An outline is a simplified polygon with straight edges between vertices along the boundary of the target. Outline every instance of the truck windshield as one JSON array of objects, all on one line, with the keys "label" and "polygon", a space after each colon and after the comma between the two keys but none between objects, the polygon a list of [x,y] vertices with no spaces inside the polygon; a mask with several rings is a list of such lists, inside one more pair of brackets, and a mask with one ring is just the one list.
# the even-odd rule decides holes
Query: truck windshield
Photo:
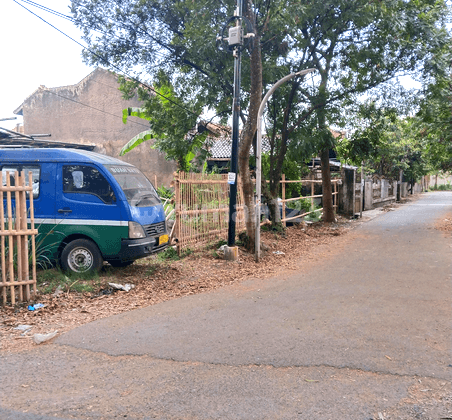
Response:
[{"label": "truck windshield", "polygon": [[109,171],[114,177],[125,194],[127,200],[131,206],[140,207],[147,207],[162,204],[155,189],[151,182],[135,167],[131,166],[113,165],[105,165]]}]

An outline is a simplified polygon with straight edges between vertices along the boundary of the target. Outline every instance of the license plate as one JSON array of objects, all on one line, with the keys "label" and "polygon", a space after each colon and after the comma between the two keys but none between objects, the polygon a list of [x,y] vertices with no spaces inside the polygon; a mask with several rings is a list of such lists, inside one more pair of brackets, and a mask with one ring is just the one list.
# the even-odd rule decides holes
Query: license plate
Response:
[{"label": "license plate", "polygon": [[169,236],[167,235],[163,235],[159,237],[159,245],[161,245],[168,242],[169,240]]}]

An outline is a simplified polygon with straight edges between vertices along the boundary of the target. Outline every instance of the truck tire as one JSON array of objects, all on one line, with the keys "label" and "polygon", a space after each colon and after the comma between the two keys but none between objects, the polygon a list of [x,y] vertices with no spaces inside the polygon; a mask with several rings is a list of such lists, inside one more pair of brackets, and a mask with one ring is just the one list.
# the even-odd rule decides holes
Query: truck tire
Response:
[{"label": "truck tire", "polygon": [[68,243],[64,248],[61,255],[61,265],[63,270],[76,273],[95,272],[99,271],[103,265],[103,261],[102,256],[96,244],[90,240],[86,239],[77,239]]}]

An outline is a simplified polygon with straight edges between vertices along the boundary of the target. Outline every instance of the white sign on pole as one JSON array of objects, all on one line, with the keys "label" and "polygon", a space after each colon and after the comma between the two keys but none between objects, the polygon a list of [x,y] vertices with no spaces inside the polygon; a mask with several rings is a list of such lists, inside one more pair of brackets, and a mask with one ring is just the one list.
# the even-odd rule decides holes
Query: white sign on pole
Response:
[{"label": "white sign on pole", "polygon": [[232,172],[228,172],[228,184],[234,185],[236,182],[236,173]]}]

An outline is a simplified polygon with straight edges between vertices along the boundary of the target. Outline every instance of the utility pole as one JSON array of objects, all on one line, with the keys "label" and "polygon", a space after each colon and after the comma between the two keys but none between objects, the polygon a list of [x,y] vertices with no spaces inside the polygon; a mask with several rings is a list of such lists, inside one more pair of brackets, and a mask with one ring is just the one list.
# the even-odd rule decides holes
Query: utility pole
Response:
[{"label": "utility pole", "polygon": [[235,27],[229,29],[229,45],[233,46],[234,68],[233,111],[232,143],[231,154],[230,171],[228,175],[228,183],[230,184],[229,201],[228,247],[235,245],[236,223],[237,182],[238,164],[239,132],[240,102],[241,72],[241,57],[242,35],[242,27],[241,20],[243,11],[242,0],[237,0],[237,8],[235,14],[237,18]]},{"label": "utility pole", "polygon": [[[250,22],[243,14],[243,0],[237,0],[237,6],[233,17],[229,18],[217,38],[221,46],[224,42],[228,43],[228,51],[232,51],[234,59],[234,71],[233,102],[232,109],[233,113],[232,142],[231,150],[230,171],[228,174],[229,194],[229,213],[228,236],[228,250],[224,252],[226,259],[236,259],[238,251],[235,246],[236,221],[237,185],[238,161],[239,137],[240,105],[241,73],[241,53],[243,49],[250,45],[250,40],[255,36]],[[225,31],[228,31],[228,38],[225,37]],[[235,26],[229,26],[229,25],[235,22]],[[231,257],[227,256],[227,253],[231,255]]]}]

